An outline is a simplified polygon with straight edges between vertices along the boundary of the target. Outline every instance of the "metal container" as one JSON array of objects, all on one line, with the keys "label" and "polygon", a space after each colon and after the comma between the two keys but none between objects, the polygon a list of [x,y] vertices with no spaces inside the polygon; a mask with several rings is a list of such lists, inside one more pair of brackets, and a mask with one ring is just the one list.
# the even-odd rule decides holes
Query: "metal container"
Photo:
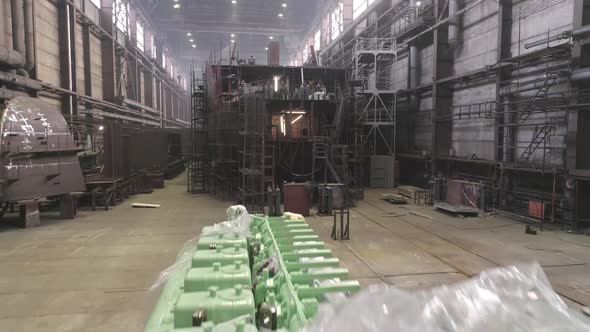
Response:
[{"label": "metal container", "polygon": [[81,149],[77,147],[64,118],[57,108],[51,107],[36,98],[20,96],[0,104],[1,124],[0,130],[2,134],[0,139],[1,159],[0,177],[2,181],[0,188],[0,201],[18,201],[85,191],[85,184],[77,154]]},{"label": "metal container", "polygon": [[310,212],[310,201],[309,196],[307,192],[305,184],[301,183],[291,183],[283,185],[284,207],[285,211],[303,215],[304,216],[309,216]]}]

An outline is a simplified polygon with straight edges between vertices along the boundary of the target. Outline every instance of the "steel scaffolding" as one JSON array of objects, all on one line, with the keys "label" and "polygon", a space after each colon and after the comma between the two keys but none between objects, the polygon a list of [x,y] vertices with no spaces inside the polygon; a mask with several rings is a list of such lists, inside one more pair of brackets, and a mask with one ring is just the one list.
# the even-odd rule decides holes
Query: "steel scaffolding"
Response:
[{"label": "steel scaffolding", "polygon": [[190,134],[191,140],[191,154],[188,167],[188,192],[193,193],[202,193],[208,191],[208,167],[209,163],[208,152],[208,100],[206,79],[206,75],[198,76],[192,67],[191,80],[191,130]]},{"label": "steel scaffolding", "polygon": [[[397,46],[394,38],[357,38],[354,56],[354,66],[352,79],[361,83],[361,87],[356,89],[356,96],[355,123],[359,129],[355,132],[363,137],[362,145],[368,145],[368,151],[372,154],[387,154],[392,155],[394,151],[393,142],[395,133],[394,132],[394,92],[391,86],[391,66],[397,59]],[[385,146],[384,150],[378,146]]]}]

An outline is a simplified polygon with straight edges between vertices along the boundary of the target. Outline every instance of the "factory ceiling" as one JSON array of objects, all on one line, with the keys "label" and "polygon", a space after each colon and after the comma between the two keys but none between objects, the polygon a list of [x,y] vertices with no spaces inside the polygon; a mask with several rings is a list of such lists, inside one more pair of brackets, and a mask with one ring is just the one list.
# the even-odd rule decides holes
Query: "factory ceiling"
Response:
[{"label": "factory ceiling", "polygon": [[266,63],[266,48],[272,40],[281,42],[281,64],[287,64],[289,59],[288,54],[295,48],[302,34],[313,21],[318,10],[325,0],[165,0],[142,0],[151,13],[160,30],[164,32],[178,59],[186,64],[194,63],[200,66],[206,61],[214,50],[217,58],[221,52],[223,58],[229,58],[232,42],[235,42],[240,59],[254,56]]}]

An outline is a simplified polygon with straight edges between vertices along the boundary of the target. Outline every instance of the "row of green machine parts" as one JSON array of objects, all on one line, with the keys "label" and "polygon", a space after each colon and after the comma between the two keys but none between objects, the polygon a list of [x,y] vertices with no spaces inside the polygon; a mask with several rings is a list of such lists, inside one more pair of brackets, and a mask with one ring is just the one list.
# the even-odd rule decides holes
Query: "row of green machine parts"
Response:
[{"label": "row of green machine parts", "polygon": [[318,311],[320,304],[334,297],[352,294],[361,288],[357,280],[347,280],[348,270],[339,266],[339,261],[313,231],[304,219],[298,215],[286,214],[281,217],[252,216],[249,236],[233,233],[220,233],[217,227],[205,227],[191,255],[190,265],[172,272],[145,327],[145,332],[176,331],[194,332],[265,331],[298,331],[312,320]]}]

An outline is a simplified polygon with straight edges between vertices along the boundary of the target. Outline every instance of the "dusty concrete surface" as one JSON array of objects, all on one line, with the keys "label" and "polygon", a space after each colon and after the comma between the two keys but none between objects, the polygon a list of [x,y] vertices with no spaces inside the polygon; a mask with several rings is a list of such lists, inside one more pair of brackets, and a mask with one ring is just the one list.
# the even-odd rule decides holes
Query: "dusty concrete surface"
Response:
[{"label": "dusty concrete surface", "polygon": [[[170,265],[185,242],[199,233],[202,227],[222,220],[229,204],[204,195],[185,194],[185,176],[181,176],[153,194],[136,196],[110,211],[82,211],[76,220],[62,220],[45,214],[40,228],[23,230],[3,225],[0,230],[0,331],[140,331],[153,299],[148,290],[161,271]],[[355,278],[365,285],[385,282],[404,288],[418,288],[459,281],[490,267],[539,260],[555,287],[571,306],[590,305],[590,257],[587,253],[590,238],[558,231],[544,231],[535,236],[525,234],[523,225],[500,218],[454,218],[436,212],[425,206],[394,206],[380,200],[379,190],[368,190],[366,197],[351,213],[351,241],[334,242],[329,238],[332,218],[311,216],[308,220]],[[133,202],[162,204],[161,209],[131,209]],[[410,210],[429,215],[431,219],[408,214]]]},{"label": "dusty concrete surface", "polygon": [[542,265],[554,288],[569,305],[576,308],[590,305],[590,256],[588,252],[590,236],[572,234],[559,230],[538,231],[538,235],[526,235],[524,224],[494,216],[470,218],[459,218],[435,211],[431,206],[393,205],[380,199],[384,190],[368,190],[363,201],[351,211],[351,241],[337,242],[329,240],[332,218],[326,217],[313,217],[308,220],[329,244],[350,270],[353,277],[358,279],[365,285],[385,282],[403,288],[427,287],[461,280],[474,275],[487,268],[533,262],[538,262]]},{"label": "dusty concrete surface", "polygon": [[[82,211],[75,220],[61,220],[48,214],[43,215],[41,228],[23,230],[3,225],[0,231],[0,331],[140,331],[147,313],[150,299],[147,290],[157,278],[160,272],[174,262],[176,255],[186,241],[199,234],[202,227],[223,220],[228,203],[222,202],[205,195],[191,195],[186,192],[186,177],[182,175],[163,188],[149,195],[135,196],[109,211]],[[131,204],[137,202],[162,204],[160,209],[132,209]]]}]

